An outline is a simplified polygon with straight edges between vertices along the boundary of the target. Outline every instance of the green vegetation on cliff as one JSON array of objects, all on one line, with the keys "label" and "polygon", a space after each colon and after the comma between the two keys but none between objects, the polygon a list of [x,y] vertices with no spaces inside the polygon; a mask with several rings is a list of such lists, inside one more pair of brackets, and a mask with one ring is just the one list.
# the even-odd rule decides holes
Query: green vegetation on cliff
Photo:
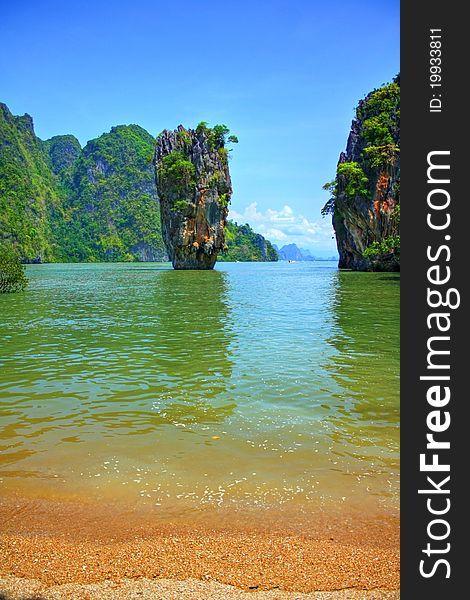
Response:
[{"label": "green vegetation on cliff", "polygon": [[111,131],[90,142],[82,150],[76,137],[70,135],[56,136],[44,142],[35,136],[31,118],[27,115],[20,117],[13,116],[5,105],[0,106],[0,248],[14,251],[23,262],[161,260],[165,255],[161,234],[160,215],[151,162],[155,140],[143,129],[136,125],[114,127]]},{"label": "green vegetation on cliff", "polygon": [[64,222],[61,192],[58,187],[58,181],[50,167],[49,158],[44,144],[35,136],[31,117],[27,115],[20,117],[12,115],[6,105],[0,103],[0,251],[13,251],[23,262],[39,262],[53,260],[56,256],[56,246],[53,238],[51,222]]},{"label": "green vegetation on cliff", "polygon": [[325,184],[324,188],[332,194],[322,210],[323,215],[332,214],[340,258],[340,266],[356,269],[393,270],[399,268],[400,243],[399,229],[400,177],[400,79],[398,75],[393,82],[373,91],[359,102],[349,137],[346,152],[341,154],[334,181]]},{"label": "green vegetation on cliff", "polygon": [[242,262],[253,261],[263,262],[264,261],[278,261],[278,255],[270,242],[261,235],[254,232],[248,224],[240,225],[232,221],[227,221],[225,232],[225,236],[227,249],[224,253],[219,255],[218,261],[238,261]]},{"label": "green vegetation on cliff", "polygon": [[95,261],[161,260],[165,253],[161,236],[160,214],[151,162],[155,141],[145,130],[136,125],[112,127],[111,131],[87,143],[76,162],[74,168],[73,180],[69,187],[68,214],[70,226],[62,234],[64,259]]},{"label": "green vegetation on cliff", "polygon": [[366,186],[368,182],[366,172],[395,164],[399,153],[400,125],[400,93],[399,76],[393,82],[369,94],[365,99],[360,101],[356,110],[356,123],[361,122],[361,126],[354,144],[360,147],[360,162],[339,162],[335,180],[324,185],[324,189],[330,191],[332,196],[321,211],[323,215],[334,213],[335,203],[341,186],[350,200],[354,200],[357,196],[368,197],[370,193]]},{"label": "green vegetation on cliff", "polygon": [[[182,150],[174,150],[160,160],[157,165],[158,180],[163,189],[172,189],[175,196],[172,202],[172,212],[180,211],[184,212],[191,209],[192,203],[187,199],[193,196],[196,186],[196,169],[187,152],[190,152],[191,136],[187,130],[181,129],[176,133],[182,145]],[[223,164],[227,163],[229,150],[225,146],[230,143],[238,143],[238,138],[233,135],[229,135],[230,131],[226,125],[216,125],[210,129],[207,122],[200,122],[195,131],[197,135],[203,137],[210,151],[217,151],[221,157]],[[208,178],[208,189],[217,191],[217,201],[220,206],[227,208],[231,190],[217,171]]]},{"label": "green vegetation on cliff", "polygon": [[[137,125],[119,126],[91,141],[83,149],[74,135],[59,135],[43,142],[36,136],[30,115],[13,116],[5,104],[0,104],[0,256],[11,253],[22,262],[119,261],[152,261],[166,259],[166,254],[161,231],[160,210],[152,162],[156,141],[149,133]],[[194,165],[182,154],[175,153],[165,158],[166,174],[179,180],[182,185],[194,185]],[[269,248],[263,255],[262,245],[257,249],[245,234],[235,235],[227,243],[237,257],[228,260],[250,260],[246,256],[253,256],[255,260],[272,260]],[[228,157],[226,144],[238,142],[224,124],[209,128],[205,122],[197,126],[210,140],[211,147],[226,161]],[[227,207],[230,191],[220,176],[209,177],[208,189],[217,190],[219,206]]]},{"label": "green vegetation on cliff", "polygon": [[46,140],[43,145],[49,156],[50,165],[53,172],[63,180],[69,181],[73,171],[74,164],[80,154],[82,149],[78,140],[72,135],[58,135]]},{"label": "green vegetation on cliff", "polygon": [[353,200],[357,197],[368,198],[369,192],[367,187],[368,179],[360,165],[356,162],[345,162],[338,164],[337,171],[337,179],[331,182],[326,183],[322,188],[332,193],[332,197],[321,211],[323,215],[333,212],[335,199],[338,192],[338,180],[343,180],[343,190],[346,196],[349,200]]},{"label": "green vegetation on cliff", "polygon": [[[184,211],[190,206],[190,202],[186,198],[192,196],[196,186],[196,170],[194,165],[181,151],[174,151],[163,157],[157,166],[158,178],[161,185],[166,188],[170,187],[175,191],[176,196],[172,203],[171,212]],[[182,131],[180,134],[187,133]]]},{"label": "green vegetation on cliff", "polygon": [[388,236],[381,241],[380,242],[376,241],[372,242],[363,252],[364,257],[369,258],[383,257],[387,255],[392,254],[399,255],[400,251],[400,238],[399,234],[394,236]]}]

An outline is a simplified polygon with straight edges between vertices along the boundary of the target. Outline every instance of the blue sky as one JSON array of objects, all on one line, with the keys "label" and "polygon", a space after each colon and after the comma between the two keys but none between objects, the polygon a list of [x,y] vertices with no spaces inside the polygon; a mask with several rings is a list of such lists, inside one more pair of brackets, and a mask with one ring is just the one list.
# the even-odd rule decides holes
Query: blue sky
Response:
[{"label": "blue sky", "polygon": [[390,80],[399,70],[399,0],[316,1],[239,0],[235,2],[209,1],[114,0],[110,1],[0,0],[0,99],[16,114],[30,113],[34,118],[36,133],[43,139],[62,133],[74,133],[83,144],[118,124],[138,123],[153,135],[181,124],[192,128],[199,122],[226,123],[239,139],[230,164],[234,190],[230,215],[238,221],[246,221],[277,244],[295,242],[319,255],[334,254],[335,246],[329,219],[323,219],[319,211],[328,197],[321,185],[333,178],[339,154],[344,149],[357,101],[371,90]]}]

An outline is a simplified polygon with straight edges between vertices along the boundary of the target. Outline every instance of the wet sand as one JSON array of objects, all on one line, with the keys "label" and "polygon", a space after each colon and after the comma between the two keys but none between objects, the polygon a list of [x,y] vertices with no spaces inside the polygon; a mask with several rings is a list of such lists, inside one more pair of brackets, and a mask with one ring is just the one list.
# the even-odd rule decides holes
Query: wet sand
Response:
[{"label": "wet sand", "polygon": [[300,531],[289,526],[289,521],[267,524],[238,520],[236,526],[214,526],[177,522],[159,522],[153,513],[140,513],[132,508],[112,509],[71,502],[9,498],[0,503],[1,538],[0,589],[5,598],[166,598],[242,598],[254,592],[258,599],[331,598],[398,598],[399,578],[399,527],[397,518],[345,516],[344,512],[313,515],[307,527]]},{"label": "wet sand", "polygon": [[42,599],[53,600],[107,600],[111,599],[128,600],[142,599],[149,600],[301,600],[399,600],[399,592],[385,591],[381,590],[367,591],[347,590],[332,592],[315,592],[307,594],[295,592],[285,592],[277,590],[246,592],[237,588],[215,582],[203,582],[195,580],[178,581],[170,580],[150,580],[146,579],[136,580],[107,581],[99,584],[66,584],[58,586],[46,587],[36,580],[25,580],[12,577],[0,578],[0,589],[8,600],[24,600],[26,595],[29,599],[38,600]]}]

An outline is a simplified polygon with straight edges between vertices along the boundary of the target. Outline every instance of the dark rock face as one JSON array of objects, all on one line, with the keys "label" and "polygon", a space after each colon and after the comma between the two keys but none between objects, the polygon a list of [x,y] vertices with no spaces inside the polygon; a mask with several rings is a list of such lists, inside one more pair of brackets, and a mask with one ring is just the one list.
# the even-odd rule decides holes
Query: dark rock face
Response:
[{"label": "dark rock face", "polygon": [[[397,226],[391,217],[397,203],[396,185],[400,179],[399,157],[397,155],[395,163],[375,172],[369,171],[369,183],[370,199],[356,197],[355,202],[351,203],[345,196],[344,192],[340,192],[333,217],[333,225],[336,235],[339,258],[339,268],[343,268],[364,271],[370,270],[381,271],[399,271],[399,260],[396,255],[392,253],[373,258],[364,258],[363,253],[370,243],[384,239],[397,233]],[[342,153],[340,159],[340,163],[349,160],[354,160],[354,154]]]},{"label": "dark rock face", "polygon": [[[333,222],[339,255],[339,267],[363,271],[399,271],[399,248],[390,247],[390,240],[399,241],[400,140],[399,123],[399,80],[391,84],[375,91],[359,102],[355,119],[352,124],[347,144],[346,152],[341,153],[338,164],[333,212]],[[372,256],[364,252],[370,245],[385,243],[385,249]],[[352,179],[364,176],[361,185]]]},{"label": "dark rock face", "polygon": [[163,131],[157,140],[155,155],[156,181],[161,213],[162,233],[169,257],[175,269],[213,269],[218,253],[225,248],[225,237],[224,233],[232,189],[227,158],[227,150],[223,147],[214,147],[204,131],[187,130],[180,125],[175,131]]},{"label": "dark rock face", "polygon": [[333,224],[337,238],[337,245],[340,258],[338,266],[342,268],[364,271],[370,270],[379,271],[399,271],[399,259],[393,252],[378,257],[366,258],[362,255],[364,251],[372,241],[376,241],[392,235],[396,232],[396,228],[390,216],[395,206],[395,201],[393,191],[394,175],[385,171],[378,175],[374,184],[375,195],[372,208],[369,202],[360,201],[354,207],[346,206],[334,213]]}]

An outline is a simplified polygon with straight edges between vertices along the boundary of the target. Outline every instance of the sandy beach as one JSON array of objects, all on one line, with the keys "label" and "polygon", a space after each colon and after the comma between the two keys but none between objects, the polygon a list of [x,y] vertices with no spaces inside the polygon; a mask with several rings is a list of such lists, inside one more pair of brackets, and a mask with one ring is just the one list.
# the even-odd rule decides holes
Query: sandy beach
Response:
[{"label": "sandy beach", "polygon": [[290,528],[287,522],[273,528],[254,524],[217,527],[157,521],[153,515],[138,513],[130,509],[112,510],[71,502],[10,498],[0,504],[1,538],[0,596],[7,599],[32,598],[242,598],[254,593],[257,599],[331,598],[358,599],[398,598],[399,578],[399,531],[397,518],[350,518],[322,514],[307,530],[300,532]]}]

